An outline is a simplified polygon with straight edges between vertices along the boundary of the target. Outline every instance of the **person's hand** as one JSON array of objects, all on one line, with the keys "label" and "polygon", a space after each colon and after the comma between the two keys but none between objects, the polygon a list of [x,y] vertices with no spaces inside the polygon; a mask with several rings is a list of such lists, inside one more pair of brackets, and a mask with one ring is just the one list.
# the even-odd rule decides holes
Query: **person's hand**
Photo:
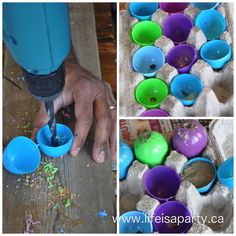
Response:
[{"label": "person's hand", "polygon": [[[74,133],[74,139],[70,154],[74,156],[78,155],[85,142],[93,120],[93,116],[95,116],[96,124],[95,137],[93,147],[93,157],[96,162],[101,163],[105,161],[105,148],[109,142],[113,161],[116,157],[116,109],[111,109],[115,102],[110,85],[103,81],[96,79],[94,75],[86,70],[74,61],[69,59],[65,64],[66,76],[64,89],[60,96],[54,101],[54,111],[56,115],[58,110],[75,102],[75,113],[76,121]],[[33,124],[34,129],[32,134],[32,138],[35,139],[37,133],[40,127],[48,123],[49,118],[44,105],[42,102]]]}]

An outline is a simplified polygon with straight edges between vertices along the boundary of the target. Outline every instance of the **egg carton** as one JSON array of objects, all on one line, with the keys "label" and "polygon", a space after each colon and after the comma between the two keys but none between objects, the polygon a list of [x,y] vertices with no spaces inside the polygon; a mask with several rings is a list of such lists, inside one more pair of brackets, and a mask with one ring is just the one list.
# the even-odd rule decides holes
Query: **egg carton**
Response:
[{"label": "egg carton", "polygon": [[[165,109],[172,116],[199,116],[203,117],[212,116],[233,116],[233,71],[234,67],[232,58],[221,70],[215,71],[212,68],[209,64],[201,59],[199,59],[192,67],[190,73],[199,77],[204,85],[204,89],[198,97],[195,103],[190,107],[185,106],[176,98],[170,94],[167,97],[161,104],[161,108]],[[130,31],[133,25],[139,21],[135,18],[130,16],[129,10],[120,11],[120,44],[119,48],[120,54],[120,116],[127,117],[134,116],[138,116],[147,109],[136,102],[134,96],[134,92],[137,85],[144,79],[143,75],[133,70],[131,60],[132,56],[139,46],[131,42],[130,35]],[[233,3],[221,3],[217,10],[220,11],[225,18],[227,23],[227,30],[221,35],[220,39],[225,40],[233,48]],[[191,30],[186,43],[192,44],[198,51],[207,40],[204,34],[198,27],[194,26]],[[157,73],[156,77],[162,79],[169,85],[174,77],[178,75],[178,71],[166,62]],[[168,38],[163,35],[155,41],[155,46],[161,48],[165,55],[174,47],[174,43]],[[152,20],[156,22],[162,26],[164,21],[169,14],[159,9],[152,15]],[[199,13],[198,9],[190,5],[185,9],[184,14],[188,16],[193,20]],[[128,9],[128,3],[125,7]]]},{"label": "egg carton", "polygon": [[[194,185],[187,180],[183,180],[175,197],[175,199],[185,204],[189,209],[193,218],[199,217],[224,216],[224,223],[213,224],[211,225],[200,223],[196,220],[193,221],[193,224],[188,233],[233,233],[233,192],[218,181],[210,191],[206,194],[200,194]],[[132,164],[128,171],[126,179],[120,182],[120,214],[135,209],[143,212],[152,217],[156,208],[160,205],[159,201],[145,194],[143,183],[143,175],[150,169],[147,165],[135,160]],[[208,135],[209,139],[208,145],[201,155],[210,159],[217,166],[218,166],[230,157],[233,156],[233,120],[215,120],[210,123]],[[175,169],[177,173],[181,173],[182,168],[188,159],[183,155],[173,150],[165,160],[164,165],[168,166]]]}]

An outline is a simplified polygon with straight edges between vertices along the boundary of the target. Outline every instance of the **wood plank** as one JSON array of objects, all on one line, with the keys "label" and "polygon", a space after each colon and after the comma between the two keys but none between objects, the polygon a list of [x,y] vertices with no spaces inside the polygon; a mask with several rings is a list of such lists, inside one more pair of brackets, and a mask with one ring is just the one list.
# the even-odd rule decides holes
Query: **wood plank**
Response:
[{"label": "wood plank", "polygon": [[113,93],[116,97],[116,40],[116,20],[117,19],[113,20],[111,11],[112,7],[111,3],[94,3],[95,18],[96,22],[97,36],[98,45],[102,76],[102,79],[110,84],[112,88]]},{"label": "wood plank", "polygon": [[119,8],[120,6],[120,10],[125,10],[126,8],[126,3],[120,3]]},{"label": "wood plank", "polygon": [[[41,224],[32,226],[35,233],[58,233],[61,227],[66,233],[107,233],[116,232],[116,227],[112,220],[116,206],[112,179],[111,162],[109,159],[103,164],[99,165],[94,162],[91,157],[92,144],[94,139],[94,130],[91,131],[85,145],[78,157],[74,158],[69,155],[54,160],[50,159],[59,169],[55,176],[55,186],[52,190],[47,187],[46,177],[42,170],[36,176],[42,178],[37,185],[33,184],[31,180],[32,187],[27,185],[26,176],[19,176],[11,174],[4,169],[3,174],[3,233],[23,233],[25,226],[25,221],[30,214],[35,219],[39,220]],[[9,80],[3,79],[3,109],[4,135],[3,139],[5,144],[9,142],[11,138],[24,134],[24,129],[22,126],[29,124],[29,130],[33,127],[31,126],[37,103],[27,92],[24,88],[20,89],[14,86]],[[76,51],[78,59],[85,67],[93,72],[97,75],[101,75],[100,71],[93,9],[92,4],[71,4],[70,9],[73,13],[75,28],[77,23],[84,19],[82,24],[78,28],[80,33],[74,31],[72,26],[72,34],[77,38],[73,38],[75,45],[79,45]],[[71,207],[65,208],[58,199],[58,186],[66,187],[74,196]],[[7,53],[4,68],[4,72],[9,73],[9,67],[11,72],[17,73],[18,67],[11,64]],[[70,119],[64,118],[64,122],[73,129],[74,123],[73,109],[69,108],[72,115]],[[97,213],[102,210],[106,210],[108,217],[100,218]],[[86,44],[88,36],[90,39],[89,43],[90,47],[82,47]],[[57,115],[58,121],[62,119],[62,115]],[[32,180],[34,178],[31,174],[28,179]],[[86,30],[88,25],[91,25],[90,30]],[[87,13],[89,17],[83,18]],[[82,31],[84,35],[80,37]],[[77,14],[80,21],[76,18]],[[57,203],[61,205],[56,207]]]},{"label": "wood plank", "polygon": [[11,56],[8,52],[6,48],[4,46],[3,50],[4,58],[3,62],[3,66],[5,69],[6,65],[8,69],[3,71],[3,78],[9,82],[16,87],[26,90],[25,84],[23,80],[23,73],[20,67],[17,65],[16,64]]},{"label": "wood plank", "polygon": [[[93,73],[101,79],[101,73],[99,59],[99,55],[97,45],[97,39],[94,35],[96,31],[95,20],[94,13],[93,4],[78,4],[69,4],[70,8],[70,15],[71,27],[72,41],[73,47],[77,56],[78,63]],[[83,54],[84,51],[87,54]]]},{"label": "wood plank", "polygon": [[108,39],[112,41],[114,41],[116,40],[113,33],[113,30],[115,31],[115,29],[113,29],[113,24],[112,19],[111,10],[112,6],[111,3],[95,3],[93,4],[94,6],[95,18],[96,22],[97,36],[98,41],[101,39]]},{"label": "wood plank", "polygon": [[[79,4],[81,5],[74,4],[70,4],[70,6],[73,6],[73,9],[70,11],[71,21],[78,22],[83,22],[84,19],[91,19],[92,22],[91,25],[89,24],[90,29],[89,31],[87,25],[83,24],[84,28],[74,27],[73,28],[74,24],[71,25],[72,35],[72,39],[73,45],[76,50],[75,52],[77,56],[78,62],[84,66],[85,66],[85,68],[89,70],[101,78],[101,75],[100,64],[96,65],[94,62],[90,68],[90,60],[95,60],[94,57],[97,53],[96,57],[99,58],[98,52],[98,48],[93,49],[92,44],[90,48],[82,46],[84,45],[88,45],[87,39],[90,38],[91,33],[90,30],[94,30],[96,29],[95,22],[94,14],[90,15],[93,8],[93,4]],[[82,63],[84,59],[80,51],[84,51],[84,55],[88,56],[87,58],[86,65]],[[74,15],[78,8],[81,10],[79,14],[77,19],[74,18]],[[111,165],[110,160],[105,163],[108,166],[104,167],[109,170]],[[82,34],[80,33],[86,33],[86,35],[82,35],[85,37],[79,37],[79,41],[75,39],[80,35]],[[97,45],[97,38],[92,40],[90,41]],[[112,202],[115,202],[114,198]],[[114,192],[114,187],[112,191]],[[96,72],[99,71],[99,74]],[[109,179],[113,179],[111,178],[109,177]],[[110,156],[109,153],[108,156]],[[100,8],[100,3],[99,6]],[[113,73],[114,75],[114,70]]]}]

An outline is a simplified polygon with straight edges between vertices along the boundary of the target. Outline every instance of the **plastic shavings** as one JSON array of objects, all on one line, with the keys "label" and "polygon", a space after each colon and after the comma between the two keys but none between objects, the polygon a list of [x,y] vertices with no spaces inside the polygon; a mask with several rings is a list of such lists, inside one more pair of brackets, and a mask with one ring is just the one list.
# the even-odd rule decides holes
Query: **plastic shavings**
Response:
[{"label": "plastic shavings", "polygon": [[42,161],[41,160],[41,164],[44,165],[48,164],[48,162]]},{"label": "plastic shavings", "polygon": [[58,188],[58,192],[61,193],[65,192],[64,191],[64,190],[60,185]]},{"label": "plastic shavings", "polygon": [[64,204],[64,205],[66,208],[71,206],[71,200],[69,199],[67,199]]},{"label": "plastic shavings", "polygon": [[116,171],[117,169],[117,163],[118,162],[114,161],[112,163],[112,171]]},{"label": "plastic shavings", "polygon": [[30,130],[24,130],[24,133],[30,133],[31,135],[32,131]]},{"label": "plastic shavings", "polygon": [[57,201],[61,202],[66,208],[71,206],[72,202],[72,201],[75,197],[75,194],[71,192],[65,188],[64,188],[61,186],[58,187]]},{"label": "plastic shavings", "polygon": [[67,135],[65,135],[61,137],[57,136],[55,138],[59,144],[59,145],[63,145],[68,142],[69,138]]},{"label": "plastic shavings", "polygon": [[24,129],[29,127],[27,126],[22,126],[23,129],[24,127]]},{"label": "plastic shavings", "polygon": [[65,231],[63,227],[59,227],[58,230],[59,233],[65,233]]},{"label": "plastic shavings", "polygon": [[26,78],[23,77],[19,77],[19,76],[15,79],[20,80],[24,80]]},{"label": "plastic shavings", "polygon": [[26,129],[30,128],[31,124],[29,122],[25,125],[21,126],[21,128]]},{"label": "plastic shavings", "polygon": [[16,180],[16,184],[23,184],[31,188],[36,189],[34,190],[41,189],[42,191],[42,186],[44,186],[46,181],[47,186],[50,191],[46,192],[42,192],[43,196],[41,197],[47,197],[47,204],[48,208],[55,209],[62,208],[60,207],[66,208],[71,207],[73,202],[76,197],[77,199],[77,195],[65,187],[61,185],[61,183],[57,181],[56,177],[56,173],[58,173],[60,169],[56,167],[54,161],[50,162],[45,158],[44,157],[39,168],[32,174],[25,175],[24,177],[19,178]]},{"label": "plastic shavings", "polygon": [[10,116],[11,121],[14,122],[17,120],[12,116]]},{"label": "plastic shavings", "polygon": [[[17,125],[17,129],[20,129],[20,131],[26,134],[29,133],[27,134],[32,134],[32,127],[31,123],[28,122],[26,125],[21,125],[23,126]],[[11,115],[11,119],[13,123],[14,121],[14,119]],[[21,119],[24,120],[24,118]]]},{"label": "plastic shavings", "polygon": [[104,209],[103,211],[99,211],[98,214],[99,217],[102,218],[106,217],[108,215],[106,211]]},{"label": "plastic shavings", "polygon": [[47,163],[44,167],[44,173],[47,174],[48,189],[50,189],[54,187],[54,181],[55,175],[58,170],[57,166],[56,168],[55,165],[52,163],[51,162]]},{"label": "plastic shavings", "polygon": [[56,203],[53,207],[53,209],[57,209],[55,208],[59,207],[59,203]]},{"label": "plastic shavings", "polygon": [[37,221],[33,221],[32,216],[33,215],[29,215],[27,220],[25,222],[25,226],[26,224],[25,228],[24,233],[33,233],[33,228],[32,230],[33,226],[33,225],[38,224],[40,224],[40,221],[36,220]]}]

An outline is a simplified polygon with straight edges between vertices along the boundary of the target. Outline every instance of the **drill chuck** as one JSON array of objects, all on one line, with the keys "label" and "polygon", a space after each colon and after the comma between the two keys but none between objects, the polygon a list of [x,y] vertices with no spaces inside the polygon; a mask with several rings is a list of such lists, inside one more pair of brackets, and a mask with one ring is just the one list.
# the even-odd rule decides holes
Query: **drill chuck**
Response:
[{"label": "drill chuck", "polygon": [[55,72],[51,73],[52,74],[42,75],[32,74],[25,70],[23,70],[24,72],[24,76],[26,83],[28,89],[32,96],[36,98],[37,100],[45,102],[50,101],[56,99],[63,89],[65,82],[65,71],[63,63]]}]

